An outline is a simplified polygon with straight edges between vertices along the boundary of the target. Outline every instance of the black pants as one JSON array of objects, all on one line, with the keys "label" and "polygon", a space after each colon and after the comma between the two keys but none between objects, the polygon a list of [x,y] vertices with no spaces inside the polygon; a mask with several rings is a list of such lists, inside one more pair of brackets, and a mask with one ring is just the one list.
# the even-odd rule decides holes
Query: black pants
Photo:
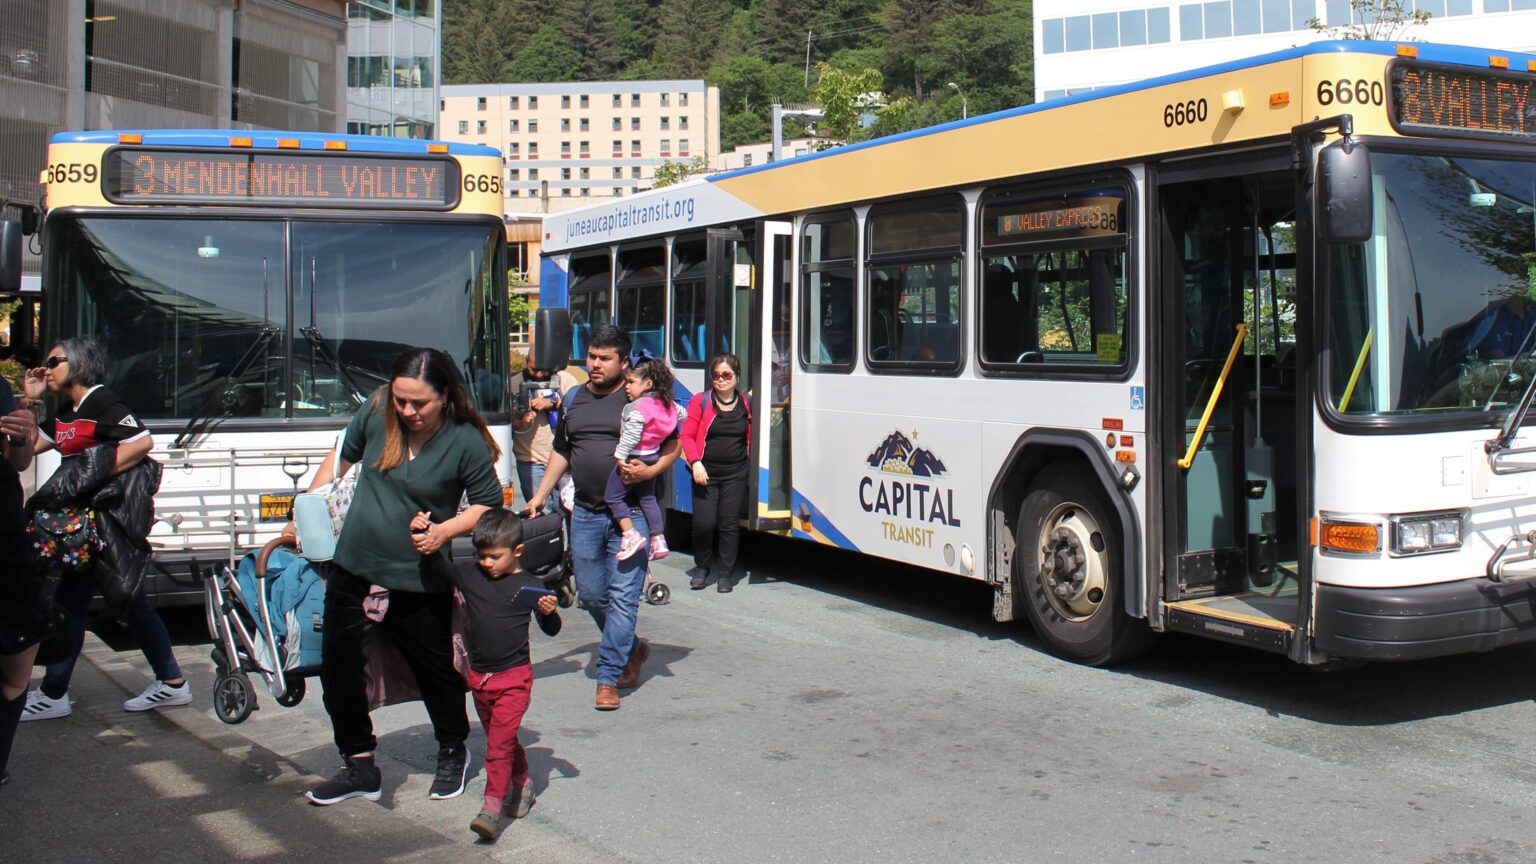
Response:
[{"label": "black pants", "polygon": [[395,590],[390,592],[387,613],[381,623],[368,620],[361,605],[371,586],[364,579],[332,564],[327,577],[321,679],[324,691],[324,704],[332,722],[335,743],[343,756],[372,752],[378,747],[370,717],[365,677],[365,639],[375,627],[397,648],[414,675],[440,747],[454,747],[464,742],[469,734],[464,681],[453,666],[451,618],[452,602],[450,593],[430,594]]},{"label": "black pants", "polygon": [[739,545],[739,521],[742,515],[747,486],[745,473],[738,472],[735,477],[719,478],[711,475],[707,486],[693,485],[693,535],[694,555],[697,567],[718,579],[733,580]]}]

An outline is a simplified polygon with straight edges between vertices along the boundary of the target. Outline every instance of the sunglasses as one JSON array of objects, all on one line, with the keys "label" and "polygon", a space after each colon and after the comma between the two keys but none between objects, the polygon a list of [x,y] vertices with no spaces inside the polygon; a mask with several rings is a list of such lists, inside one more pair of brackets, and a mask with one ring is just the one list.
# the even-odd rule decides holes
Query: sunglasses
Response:
[{"label": "sunglasses", "polygon": [[723,372],[716,372],[711,375],[713,380],[729,380],[735,377],[735,373],[728,371]]},{"label": "sunglasses", "polygon": [[60,355],[54,355],[48,357],[45,362],[46,368],[53,369],[58,366],[68,362],[67,357]]}]

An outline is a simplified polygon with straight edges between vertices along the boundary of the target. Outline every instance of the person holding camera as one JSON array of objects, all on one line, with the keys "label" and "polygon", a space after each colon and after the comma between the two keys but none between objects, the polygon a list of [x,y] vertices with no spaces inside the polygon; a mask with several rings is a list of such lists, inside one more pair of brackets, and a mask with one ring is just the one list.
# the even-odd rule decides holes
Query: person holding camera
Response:
[{"label": "person holding camera", "polygon": [[512,378],[513,408],[513,447],[516,463],[519,488],[525,504],[538,489],[553,449],[554,429],[558,424],[562,396],[580,383],[574,376],[564,370],[554,371],[533,368],[531,348],[525,355],[525,370]]}]

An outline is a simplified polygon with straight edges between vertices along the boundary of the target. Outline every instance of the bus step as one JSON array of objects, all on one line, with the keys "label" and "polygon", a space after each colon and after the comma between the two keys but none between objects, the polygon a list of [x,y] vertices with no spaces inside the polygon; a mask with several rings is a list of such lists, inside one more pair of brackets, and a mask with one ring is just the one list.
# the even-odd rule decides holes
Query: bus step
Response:
[{"label": "bus step", "polygon": [[1235,598],[1209,598],[1198,600],[1173,602],[1165,605],[1165,628],[1170,631],[1187,633],[1285,654],[1295,633],[1295,625],[1261,615],[1221,607],[1211,604]]}]

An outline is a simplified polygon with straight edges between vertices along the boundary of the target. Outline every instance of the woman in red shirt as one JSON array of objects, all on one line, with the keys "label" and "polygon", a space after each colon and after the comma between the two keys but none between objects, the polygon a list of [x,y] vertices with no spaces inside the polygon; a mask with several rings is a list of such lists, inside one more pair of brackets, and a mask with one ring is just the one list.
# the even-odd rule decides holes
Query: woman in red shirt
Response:
[{"label": "woman in red shirt", "polygon": [[691,398],[681,435],[682,451],[693,476],[693,537],[696,566],[689,583],[695,591],[704,588],[711,574],[715,575],[718,593],[730,593],[735,583],[734,571],[739,545],[739,523],[745,502],[749,464],[751,421],[751,407],[746,395],[738,390],[740,363],[735,355],[726,353],[717,356],[709,363],[709,389]]}]

